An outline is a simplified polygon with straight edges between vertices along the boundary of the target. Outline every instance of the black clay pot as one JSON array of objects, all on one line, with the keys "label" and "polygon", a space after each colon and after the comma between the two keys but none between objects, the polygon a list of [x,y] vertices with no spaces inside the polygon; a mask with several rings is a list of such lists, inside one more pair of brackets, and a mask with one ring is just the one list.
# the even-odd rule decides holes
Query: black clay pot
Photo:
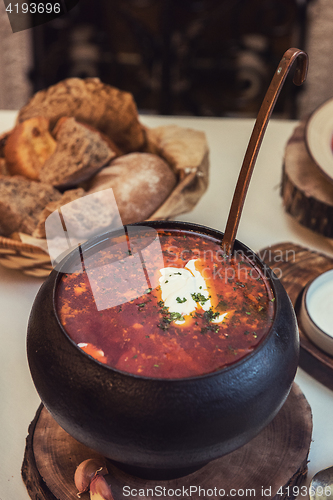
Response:
[{"label": "black clay pot", "polygon": [[[189,470],[231,452],[251,440],[273,419],[285,401],[292,385],[298,362],[298,332],[293,308],[283,286],[267,267],[266,273],[275,294],[275,317],[268,335],[251,354],[231,366],[210,374],[184,379],[158,379],[136,376],[113,369],[96,361],[81,350],[66,334],[60,324],[55,312],[55,289],[61,273],[54,270],[41,288],[35,300],[29,321],[27,344],[28,359],[32,376],[38,392],[44,404],[56,421],[74,438],[115,461],[144,469]],[[222,239],[222,233],[197,225],[178,222],[154,222],[144,224],[165,229],[174,228],[188,230]],[[236,241],[235,249],[253,254],[247,247]],[[257,266],[266,267],[260,260],[256,259]],[[102,241],[105,236],[99,236],[94,242]]]}]

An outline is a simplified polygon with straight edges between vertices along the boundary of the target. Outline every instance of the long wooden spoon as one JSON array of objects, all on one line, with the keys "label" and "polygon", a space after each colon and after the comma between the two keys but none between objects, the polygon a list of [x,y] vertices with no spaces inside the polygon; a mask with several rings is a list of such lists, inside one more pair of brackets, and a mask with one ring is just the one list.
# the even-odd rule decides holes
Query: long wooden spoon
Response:
[{"label": "long wooden spoon", "polygon": [[297,58],[297,65],[293,80],[294,84],[300,85],[305,81],[308,67],[308,56],[306,52],[296,48],[290,48],[285,53],[279,64],[268,89],[261,106],[250,138],[236,186],[228,218],[222,243],[222,247],[226,255],[232,255],[234,243],[248,188],[254,167],[267,125],[284,82],[291,67]]}]

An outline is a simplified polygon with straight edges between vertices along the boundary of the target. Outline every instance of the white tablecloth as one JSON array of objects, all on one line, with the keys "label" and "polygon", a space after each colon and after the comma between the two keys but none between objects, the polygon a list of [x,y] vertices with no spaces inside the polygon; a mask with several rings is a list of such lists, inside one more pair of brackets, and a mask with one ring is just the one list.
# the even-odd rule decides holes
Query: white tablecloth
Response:
[{"label": "white tablecloth", "polygon": [[[0,266],[0,495],[0,500],[28,500],[29,496],[22,481],[20,472],[28,426],[40,402],[31,379],[26,357],[26,328],[32,303],[42,281],[38,279],[26,277],[18,271],[7,270]],[[261,148],[247,197],[237,237],[255,251],[272,244],[285,241],[290,241],[333,255],[333,245],[327,240],[302,227],[284,212],[279,192],[282,163],[285,145],[295,126],[296,122],[271,120]],[[253,125],[253,120],[240,119],[194,118],[143,116],[141,121],[149,127],[172,123],[205,131],[209,142],[211,168],[209,189],[191,213],[182,216],[178,219],[206,225],[223,231],[237,178]],[[296,379],[312,407],[314,423],[313,438],[309,458],[309,479],[321,468],[333,465],[333,393],[299,368]],[[11,128],[15,118],[15,112],[1,111],[0,116],[0,133]]]}]

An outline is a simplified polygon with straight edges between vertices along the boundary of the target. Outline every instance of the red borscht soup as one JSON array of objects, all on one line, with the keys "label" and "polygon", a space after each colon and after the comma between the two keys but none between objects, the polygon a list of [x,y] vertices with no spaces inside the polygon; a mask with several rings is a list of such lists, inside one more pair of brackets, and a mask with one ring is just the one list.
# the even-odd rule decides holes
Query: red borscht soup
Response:
[{"label": "red borscht soup", "polygon": [[249,256],[237,252],[230,260],[223,253],[219,240],[207,235],[180,230],[165,230],[146,228],[140,233],[128,226],[126,232],[103,242],[96,250],[81,254],[81,267],[63,274],[58,284],[56,298],[56,306],[59,319],[68,335],[80,348],[100,362],[117,369],[137,375],[158,378],[179,378],[196,376],[219,370],[240,360],[253,351],[264,338],[270,329],[274,315],[274,294],[262,270],[258,268]]}]

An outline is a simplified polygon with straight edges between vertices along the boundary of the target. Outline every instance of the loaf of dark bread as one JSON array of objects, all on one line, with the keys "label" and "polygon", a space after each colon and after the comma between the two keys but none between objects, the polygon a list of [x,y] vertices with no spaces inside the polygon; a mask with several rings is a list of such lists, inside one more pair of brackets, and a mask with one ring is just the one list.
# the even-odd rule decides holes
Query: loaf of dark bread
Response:
[{"label": "loaf of dark bread", "polygon": [[17,119],[18,123],[35,116],[44,116],[50,119],[52,129],[60,117],[66,116],[75,118],[80,122],[90,124],[108,136],[125,152],[137,151],[142,149],[146,142],[145,129],[138,119],[137,109],[132,94],[120,90],[103,83],[97,78],[80,79],[75,77],[60,82],[44,90],[37,92],[20,111]]}]

